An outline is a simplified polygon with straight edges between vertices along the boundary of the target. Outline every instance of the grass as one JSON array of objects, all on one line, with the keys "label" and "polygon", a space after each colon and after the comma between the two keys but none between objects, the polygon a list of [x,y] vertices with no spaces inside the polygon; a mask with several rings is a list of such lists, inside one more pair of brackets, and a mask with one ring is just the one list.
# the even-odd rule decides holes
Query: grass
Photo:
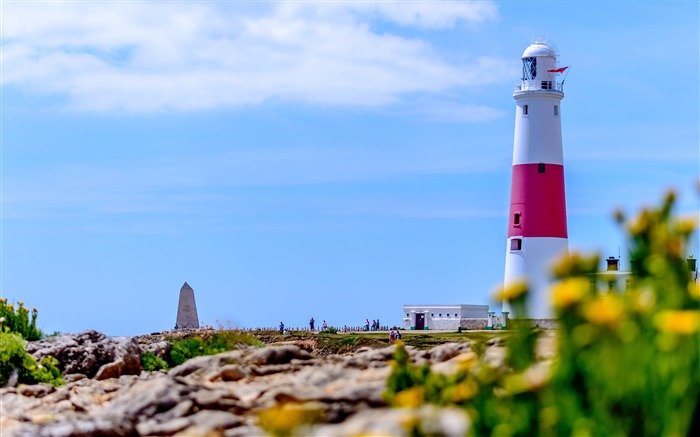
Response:
[{"label": "grass", "polygon": [[[252,331],[251,335],[264,344],[273,344],[285,342],[299,342],[310,341],[314,343],[313,352],[318,355],[340,354],[351,353],[363,347],[379,348],[386,347],[392,344],[387,333],[368,332],[332,334],[304,331],[296,331],[283,335],[276,331]],[[402,339],[405,345],[415,347],[422,350],[427,350],[442,344],[454,342],[462,343],[470,342],[474,351],[480,356],[483,352],[489,339],[499,337],[506,338],[510,335],[510,331],[466,331],[460,332],[402,331]]]}]

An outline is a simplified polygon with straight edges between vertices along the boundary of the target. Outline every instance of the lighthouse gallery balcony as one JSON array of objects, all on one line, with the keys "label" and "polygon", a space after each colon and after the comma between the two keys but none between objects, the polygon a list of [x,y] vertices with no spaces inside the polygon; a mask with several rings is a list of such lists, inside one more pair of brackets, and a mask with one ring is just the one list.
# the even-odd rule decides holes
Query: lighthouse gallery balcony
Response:
[{"label": "lighthouse gallery balcony", "polygon": [[514,88],[514,92],[542,91],[553,91],[563,93],[563,82],[550,81],[544,80],[523,80],[520,84],[516,84]]}]

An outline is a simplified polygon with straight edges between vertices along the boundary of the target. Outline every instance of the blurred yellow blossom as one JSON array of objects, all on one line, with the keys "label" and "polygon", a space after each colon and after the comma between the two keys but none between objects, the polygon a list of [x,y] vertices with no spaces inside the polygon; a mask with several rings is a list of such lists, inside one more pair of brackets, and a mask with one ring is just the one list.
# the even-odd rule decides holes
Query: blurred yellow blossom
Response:
[{"label": "blurred yellow blossom", "polygon": [[525,295],[528,290],[528,286],[526,281],[522,280],[518,280],[504,286],[500,286],[495,292],[493,298],[497,301],[512,301],[521,296]]},{"label": "blurred yellow blossom", "polygon": [[698,327],[700,326],[700,312],[696,310],[668,310],[659,312],[654,318],[654,324],[660,331],[668,333],[685,334],[692,334],[698,331]]},{"label": "blurred yellow blossom", "polygon": [[424,387],[416,386],[400,392],[395,395],[394,400],[395,405],[399,407],[410,408],[415,408],[420,406],[423,404],[424,396]]},{"label": "blurred yellow blossom", "polygon": [[479,387],[477,383],[473,380],[467,380],[455,385],[449,388],[451,392],[449,397],[452,402],[460,403],[470,399],[479,392]]},{"label": "blurred yellow blossom", "polygon": [[585,304],[583,308],[583,316],[590,322],[597,325],[607,325],[611,327],[617,326],[622,320],[624,313],[624,308],[618,297],[614,295],[602,295],[604,296],[599,296]]},{"label": "blurred yellow blossom", "polygon": [[320,406],[313,403],[308,403],[304,404],[291,402],[289,403],[281,403],[260,412],[259,417],[261,427],[269,433],[273,435],[291,435],[295,429],[303,425],[311,424],[320,421]]},{"label": "blurred yellow blossom", "polygon": [[590,283],[588,279],[578,277],[580,278],[570,278],[559,282],[552,287],[551,294],[551,303],[556,308],[565,308],[581,300],[581,298],[590,290]]},{"label": "blurred yellow blossom", "polygon": [[552,272],[554,276],[559,278],[573,276],[581,276],[597,272],[600,258],[598,254],[594,254],[587,255],[574,252],[560,257],[552,264]]},{"label": "blurred yellow blossom", "polygon": [[674,222],[674,227],[677,232],[683,235],[687,235],[693,232],[697,228],[697,224],[698,218],[694,216],[686,216],[680,218]]},{"label": "blurred yellow blossom", "polygon": [[700,300],[700,285],[696,282],[690,282],[688,285],[688,291],[691,297],[695,298],[696,300]]},{"label": "blurred yellow blossom", "polygon": [[648,230],[650,218],[648,210],[643,210],[636,218],[628,222],[627,226],[630,233],[634,236],[640,235]]}]

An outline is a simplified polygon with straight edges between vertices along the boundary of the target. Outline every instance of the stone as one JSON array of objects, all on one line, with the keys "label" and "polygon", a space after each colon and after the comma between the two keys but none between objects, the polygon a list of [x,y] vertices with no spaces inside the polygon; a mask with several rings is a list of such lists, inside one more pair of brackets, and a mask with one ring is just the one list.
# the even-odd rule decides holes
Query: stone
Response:
[{"label": "stone", "polygon": [[245,354],[241,351],[231,351],[209,356],[203,356],[195,357],[178,366],[174,367],[167,372],[172,377],[183,377],[196,372],[202,373],[207,372],[211,372],[219,367],[230,364],[235,364],[240,362]]},{"label": "stone", "polygon": [[176,329],[194,329],[199,328],[199,322],[195,299],[194,291],[186,281],[180,291],[177,316],[176,321]]},{"label": "stone", "polygon": [[215,381],[219,380],[226,381],[237,381],[242,379],[247,376],[247,373],[242,366],[234,364],[230,364],[223,366],[212,374],[208,379],[211,381]]},{"label": "stone", "polygon": [[447,343],[434,347],[430,352],[430,357],[432,362],[437,363],[446,361],[458,355],[471,349],[470,344],[468,343]]},{"label": "stone", "polygon": [[295,345],[283,345],[276,347],[268,347],[254,351],[243,361],[247,364],[263,365],[278,364],[283,364],[290,363],[292,359],[308,360],[312,358],[312,355],[308,352]]},{"label": "stone", "polygon": [[169,354],[172,349],[172,344],[168,341],[160,341],[156,342],[141,346],[143,352],[149,352],[160,358],[165,358]]},{"label": "stone", "polygon": [[308,434],[317,437],[333,436],[338,437],[363,435],[392,436],[431,435],[450,437],[460,437],[468,434],[470,423],[468,415],[464,410],[452,407],[442,408],[430,405],[425,405],[414,409],[390,409],[386,408],[368,409],[359,412],[340,424],[334,425],[323,425],[314,427]]},{"label": "stone", "polygon": [[28,343],[24,349],[39,361],[48,356],[54,356],[59,362],[59,367],[63,374],[81,373],[91,378],[99,373],[101,379],[121,376],[123,374],[138,374],[142,371],[141,362],[141,349],[136,340],[132,337],[107,338],[105,335],[95,331],[90,330],[77,334],[68,334]]},{"label": "stone", "polygon": [[22,385],[18,387],[17,392],[23,396],[30,397],[38,398],[42,398],[47,395],[56,390],[52,385],[44,383],[38,383],[40,384],[28,385]]}]

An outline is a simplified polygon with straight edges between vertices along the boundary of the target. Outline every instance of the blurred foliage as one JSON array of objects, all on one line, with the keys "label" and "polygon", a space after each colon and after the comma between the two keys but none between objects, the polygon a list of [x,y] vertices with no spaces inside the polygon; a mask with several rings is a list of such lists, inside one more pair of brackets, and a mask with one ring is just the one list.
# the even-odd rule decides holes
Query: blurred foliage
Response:
[{"label": "blurred foliage", "polygon": [[[559,324],[556,357],[553,362],[538,362],[534,351],[539,331],[520,326],[508,337],[506,366],[496,367],[467,355],[458,372],[449,376],[432,373],[429,367],[412,365],[402,344],[396,350],[385,396],[394,406],[413,407],[425,403],[457,405],[466,409],[473,421],[472,434],[478,436],[666,436],[699,435],[700,429],[700,332],[699,289],[686,264],[687,245],[696,226],[696,219],[679,219],[672,214],[676,195],[669,193],[658,208],[645,209],[629,222],[620,212],[616,217],[628,237],[631,265],[631,277],[628,291],[602,292],[592,285],[593,275],[598,274],[599,256],[573,253],[554,265],[553,273],[558,282],[551,289],[551,299]],[[528,293],[526,285],[518,284],[498,291],[498,295],[510,301],[514,313],[523,317]]]},{"label": "blurred foliage", "polygon": [[30,311],[24,307],[23,301],[17,302],[17,307],[13,304],[7,302],[6,298],[0,298],[0,332],[7,332],[19,334],[23,338],[29,341],[39,340],[45,336],[37,327],[36,322],[38,312],[35,307]]},{"label": "blurred foliage", "polygon": [[14,372],[17,371],[17,382],[28,384],[32,384],[40,382],[49,383],[55,386],[60,385],[64,383],[58,366],[58,362],[55,358],[50,356],[45,358],[38,364],[34,357],[26,352],[24,347],[25,341],[20,335],[13,333],[0,333],[0,386],[5,386],[11,378]]}]

